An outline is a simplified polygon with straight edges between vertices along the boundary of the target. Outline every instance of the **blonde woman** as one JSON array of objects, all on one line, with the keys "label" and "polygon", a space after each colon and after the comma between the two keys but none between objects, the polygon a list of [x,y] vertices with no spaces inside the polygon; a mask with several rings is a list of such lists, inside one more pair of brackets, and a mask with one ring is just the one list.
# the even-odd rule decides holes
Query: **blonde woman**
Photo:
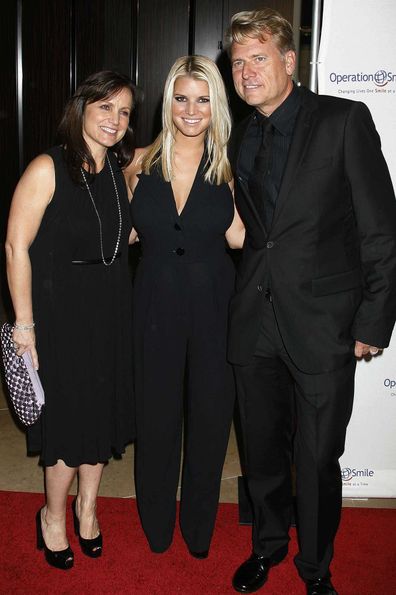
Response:
[{"label": "blonde woman", "polygon": [[234,267],[226,247],[242,247],[244,228],[235,210],[232,192],[232,177],[226,151],[231,125],[227,99],[221,76],[216,66],[210,59],[200,56],[187,56],[178,59],[171,69],[165,84],[162,116],[163,130],[149,148],[137,150],[135,159],[125,172],[131,195],[131,219],[143,249],[134,284],[134,334],[137,412],[136,486],[139,511],[143,527],[152,551],[162,553],[171,545],[176,516],[176,497],[180,470],[183,418],[184,422],[184,455],[181,486],[180,522],[183,537],[192,556],[207,558],[216,515],[222,470],[234,407],[234,389],[232,371],[226,360],[227,306],[234,289]]}]

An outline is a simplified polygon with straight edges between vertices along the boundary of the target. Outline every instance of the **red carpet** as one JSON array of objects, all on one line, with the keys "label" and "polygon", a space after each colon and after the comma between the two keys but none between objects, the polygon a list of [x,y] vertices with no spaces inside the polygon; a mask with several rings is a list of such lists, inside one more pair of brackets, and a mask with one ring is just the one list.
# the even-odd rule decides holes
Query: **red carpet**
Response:
[{"label": "red carpet", "polygon": [[[35,549],[34,515],[43,502],[43,494],[0,492],[0,593],[27,594],[85,595],[102,594],[149,595],[230,595],[235,592],[229,584],[235,568],[250,554],[250,527],[238,525],[237,506],[232,504],[220,504],[217,523],[209,558],[205,560],[197,560],[189,556],[178,529],[175,534],[173,545],[165,554],[157,555],[150,552],[141,529],[134,499],[99,498],[98,509],[104,540],[104,555],[96,560],[85,557],[79,549],[76,537],[72,533],[70,507],[68,518],[68,528],[71,545],[75,552],[75,567],[67,572],[48,567],[43,554]],[[344,508],[341,528],[337,537],[335,558],[332,568],[334,582],[341,595],[375,595],[396,593],[396,510]],[[271,570],[269,581],[258,593],[265,595],[304,595],[305,591],[291,560],[296,550],[295,532],[293,529],[289,555],[283,563]]]}]

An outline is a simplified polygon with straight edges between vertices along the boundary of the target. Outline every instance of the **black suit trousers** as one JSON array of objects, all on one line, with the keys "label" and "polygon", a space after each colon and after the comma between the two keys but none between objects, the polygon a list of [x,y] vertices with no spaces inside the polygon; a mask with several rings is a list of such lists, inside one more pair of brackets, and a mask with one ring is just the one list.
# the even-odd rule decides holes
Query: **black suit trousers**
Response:
[{"label": "black suit trousers", "polygon": [[314,578],[323,576],[328,572],[333,553],[333,542],[339,524],[342,501],[342,486],[339,459],[344,450],[346,430],[352,411],[354,387],[355,359],[352,353],[349,363],[342,368],[325,374],[309,375],[298,370],[288,355],[278,329],[272,304],[267,300],[264,305],[263,319],[255,354],[248,365],[235,367],[244,445],[244,458],[243,465],[253,506],[253,551],[276,560],[284,557],[289,539],[293,492],[292,471],[294,465],[296,476],[297,525],[299,548],[295,563],[302,578]]}]

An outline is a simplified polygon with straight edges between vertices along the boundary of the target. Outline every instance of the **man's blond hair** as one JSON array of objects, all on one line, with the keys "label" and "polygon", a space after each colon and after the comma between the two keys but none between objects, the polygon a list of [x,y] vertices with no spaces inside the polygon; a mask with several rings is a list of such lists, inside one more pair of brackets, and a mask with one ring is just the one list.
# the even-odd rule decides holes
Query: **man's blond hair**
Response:
[{"label": "man's blond hair", "polygon": [[270,35],[282,55],[289,51],[296,51],[293,36],[293,30],[291,24],[278,12],[270,8],[265,8],[260,10],[244,11],[236,13],[232,16],[230,26],[226,35],[226,45],[229,52],[231,51],[232,42],[242,44],[246,42],[246,38],[258,39],[261,41],[266,41]]}]

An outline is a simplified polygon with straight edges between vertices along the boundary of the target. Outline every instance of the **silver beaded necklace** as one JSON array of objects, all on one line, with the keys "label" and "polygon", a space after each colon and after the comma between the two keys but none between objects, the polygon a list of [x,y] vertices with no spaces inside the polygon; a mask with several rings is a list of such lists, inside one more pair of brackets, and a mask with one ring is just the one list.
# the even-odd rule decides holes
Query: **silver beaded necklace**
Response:
[{"label": "silver beaded necklace", "polygon": [[112,265],[117,255],[121,237],[122,225],[122,216],[120,203],[118,191],[114,175],[108,155],[106,154],[107,162],[110,170],[115,192],[117,203],[119,218],[119,226],[117,239],[113,255],[109,262],[106,261],[104,256],[103,243],[102,222],[94,200],[84,172],[83,168],[80,168],[84,182],[88,191],[91,201],[97,217],[99,225],[99,229],[100,245],[102,261],[105,266],[109,266]]}]

